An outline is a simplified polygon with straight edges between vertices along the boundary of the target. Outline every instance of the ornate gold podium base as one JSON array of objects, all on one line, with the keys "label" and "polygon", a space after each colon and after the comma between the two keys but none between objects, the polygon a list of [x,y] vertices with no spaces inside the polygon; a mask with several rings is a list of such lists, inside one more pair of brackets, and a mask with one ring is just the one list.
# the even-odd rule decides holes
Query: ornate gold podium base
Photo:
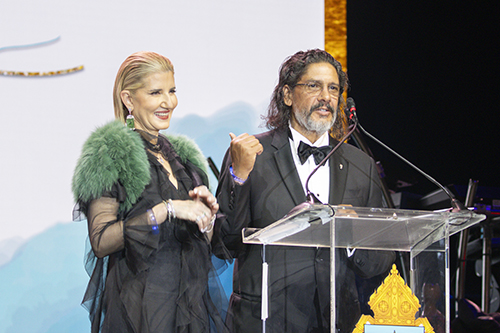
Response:
[{"label": "ornate gold podium base", "polygon": [[415,315],[421,306],[418,299],[400,276],[398,271],[393,264],[390,274],[371,296],[368,304],[374,313],[374,316],[362,315],[355,328],[352,333],[365,333],[365,325],[403,326],[423,327],[426,333],[434,333],[434,330],[427,318],[419,318],[415,319]]}]

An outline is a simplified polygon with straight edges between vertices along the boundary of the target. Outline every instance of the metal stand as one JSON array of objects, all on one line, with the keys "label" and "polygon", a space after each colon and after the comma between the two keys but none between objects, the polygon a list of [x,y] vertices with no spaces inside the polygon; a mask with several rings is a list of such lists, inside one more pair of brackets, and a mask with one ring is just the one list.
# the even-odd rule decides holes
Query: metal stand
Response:
[{"label": "metal stand", "polygon": [[330,314],[330,332],[337,332],[336,327],[336,271],[335,267],[336,247],[336,239],[335,220],[335,216],[330,223],[330,267],[331,271],[330,276],[330,305],[331,303],[330,309],[331,313]]},{"label": "metal stand", "polygon": [[266,331],[266,320],[268,317],[268,265],[266,261],[266,257],[265,252],[266,247],[265,243],[262,247],[262,262],[263,260],[262,269],[262,289],[261,312],[262,328],[262,332],[265,333]]},{"label": "metal stand", "polygon": [[[457,312],[458,300],[463,299],[465,295],[465,286],[466,266],[467,246],[469,235],[469,229],[465,229],[460,232],[459,240],[458,257],[458,268],[456,284],[456,291],[455,293],[456,297],[455,308]],[[477,191],[478,181],[473,181],[471,178],[469,181],[467,194],[465,202],[465,206],[469,207],[473,206],[474,198]]]},{"label": "metal stand", "polygon": [[483,312],[488,313],[490,305],[490,294],[491,272],[491,257],[492,251],[491,247],[492,235],[491,227],[488,220],[487,220],[482,223],[483,235],[482,273],[482,289],[481,308]]}]

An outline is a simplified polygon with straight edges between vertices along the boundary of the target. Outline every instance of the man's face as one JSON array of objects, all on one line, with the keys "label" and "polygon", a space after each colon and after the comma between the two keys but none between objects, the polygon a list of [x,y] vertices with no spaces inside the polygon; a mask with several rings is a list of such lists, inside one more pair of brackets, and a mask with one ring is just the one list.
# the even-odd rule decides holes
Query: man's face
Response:
[{"label": "man's face", "polygon": [[294,88],[287,86],[283,87],[285,104],[292,107],[291,126],[296,130],[307,138],[313,143],[322,135],[332,127],[336,119],[339,96],[339,78],[336,70],[330,63],[313,63],[308,66],[306,71]]}]

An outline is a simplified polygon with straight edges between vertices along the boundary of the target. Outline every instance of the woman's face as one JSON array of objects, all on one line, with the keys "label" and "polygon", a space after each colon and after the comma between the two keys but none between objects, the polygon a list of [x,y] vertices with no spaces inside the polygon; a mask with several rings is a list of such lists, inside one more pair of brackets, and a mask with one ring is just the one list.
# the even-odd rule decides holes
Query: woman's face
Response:
[{"label": "woman's face", "polygon": [[135,120],[135,128],[141,130],[145,131],[151,134],[158,135],[158,131],[168,128],[174,110],[178,103],[176,95],[176,91],[173,71],[155,73],[151,74],[143,79],[144,86],[131,94],[128,90],[122,91],[122,99],[127,107],[131,110]]}]

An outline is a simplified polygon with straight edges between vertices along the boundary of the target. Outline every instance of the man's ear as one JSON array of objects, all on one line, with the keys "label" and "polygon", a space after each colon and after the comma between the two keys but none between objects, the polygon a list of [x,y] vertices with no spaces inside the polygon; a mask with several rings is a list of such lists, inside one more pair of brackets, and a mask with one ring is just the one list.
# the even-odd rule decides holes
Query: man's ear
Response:
[{"label": "man's ear", "polygon": [[125,90],[121,91],[120,95],[122,102],[127,108],[130,112],[133,111],[133,104],[131,92],[128,90]]},{"label": "man's ear", "polygon": [[283,88],[283,92],[284,100],[285,105],[290,106],[288,107],[292,106],[292,92],[291,88],[287,85],[286,84]]}]

